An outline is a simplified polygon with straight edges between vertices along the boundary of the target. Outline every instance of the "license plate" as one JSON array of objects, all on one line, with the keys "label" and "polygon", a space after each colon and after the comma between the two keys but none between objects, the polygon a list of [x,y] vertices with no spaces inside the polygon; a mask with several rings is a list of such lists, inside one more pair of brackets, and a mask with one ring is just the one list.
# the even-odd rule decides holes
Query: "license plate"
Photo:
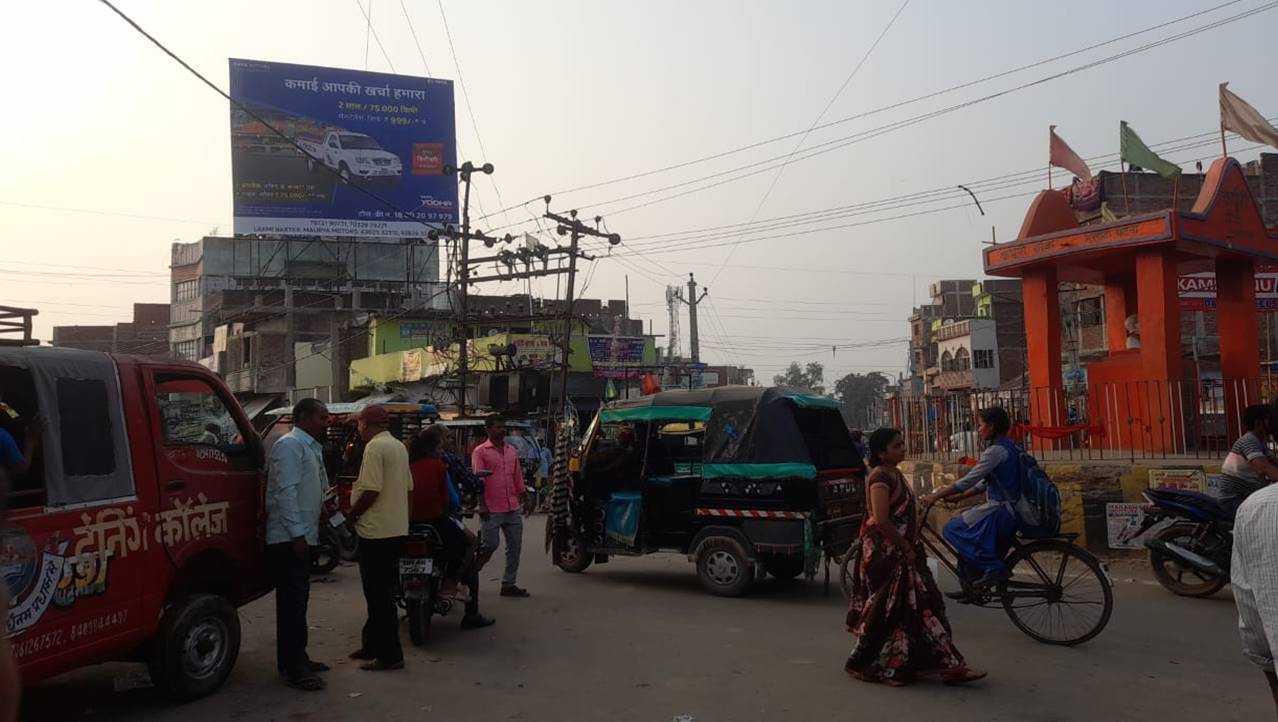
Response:
[{"label": "license plate", "polygon": [[334,512],[329,518],[329,524],[333,527],[341,527],[345,522],[345,516],[340,512]]},{"label": "license plate", "polygon": [[401,558],[399,564],[399,570],[401,574],[417,574],[428,575],[433,572],[433,559],[411,559]]}]

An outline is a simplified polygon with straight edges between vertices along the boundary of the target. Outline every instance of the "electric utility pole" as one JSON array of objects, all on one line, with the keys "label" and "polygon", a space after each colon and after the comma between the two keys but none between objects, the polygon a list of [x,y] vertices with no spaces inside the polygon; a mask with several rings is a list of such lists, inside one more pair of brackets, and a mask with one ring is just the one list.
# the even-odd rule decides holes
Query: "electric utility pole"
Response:
[{"label": "electric utility pole", "polygon": [[699,341],[697,307],[708,293],[708,288],[704,288],[700,297],[697,296],[697,284],[693,274],[689,273],[687,298],[678,298],[689,306],[689,344],[690,358],[693,363],[699,363]]},{"label": "electric utility pole", "polygon": [[472,237],[470,232],[469,201],[471,189],[471,175],[477,171],[487,174],[493,174],[494,166],[489,162],[477,168],[471,161],[467,161],[459,167],[446,166],[443,171],[448,174],[458,173],[464,186],[464,192],[462,210],[462,227],[460,235],[451,234],[459,243],[460,266],[458,275],[459,293],[458,325],[460,337],[459,350],[459,361],[460,391],[458,397],[458,416],[464,416],[466,412],[467,378],[468,366],[468,344],[467,303],[469,276],[469,242]]},{"label": "electric utility pole", "polygon": [[564,329],[562,341],[562,371],[560,387],[560,399],[563,412],[566,418],[568,406],[567,388],[569,375],[571,346],[570,346],[572,326],[574,318],[574,302],[576,263],[578,257],[590,258],[579,252],[579,241],[584,236],[591,236],[605,239],[613,246],[620,244],[621,238],[618,234],[605,232],[597,228],[602,221],[601,215],[594,217],[595,227],[591,228],[577,219],[578,211],[570,210],[567,216],[549,211],[551,196],[547,195],[543,198],[547,208],[542,217],[556,222],[558,235],[569,235],[570,243],[567,251],[569,258],[568,277],[565,300]]}]

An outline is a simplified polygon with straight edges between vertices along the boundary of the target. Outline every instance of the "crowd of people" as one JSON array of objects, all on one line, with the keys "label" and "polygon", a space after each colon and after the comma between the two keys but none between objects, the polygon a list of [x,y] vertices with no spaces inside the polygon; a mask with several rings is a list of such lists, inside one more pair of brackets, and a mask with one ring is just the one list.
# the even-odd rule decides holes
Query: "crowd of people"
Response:
[{"label": "crowd of people", "polygon": [[[389,433],[389,415],[382,406],[365,407],[357,417],[357,428],[364,445],[359,471],[352,490],[349,519],[359,538],[359,573],[367,611],[359,648],[348,655],[368,671],[390,671],[404,668],[395,596],[400,550],[412,524],[430,525],[442,539],[446,561],[440,593],[466,605],[461,627],[470,630],[491,626],[494,620],[479,613],[478,570],[505,539],[506,565],[501,588],[502,596],[522,598],[530,593],[516,584],[522,538],[522,496],[527,492],[517,451],[506,441],[505,423],[498,415],[485,419],[486,440],[473,450],[469,468],[458,455],[452,433],[442,425],[430,425],[405,443]],[[302,399],[293,408],[293,428],[271,448],[266,500],[268,553],[276,583],[277,669],[285,684],[302,691],[324,690],[323,674],[329,666],[311,659],[306,652],[311,549],[317,544],[322,499],[328,484],[321,443],[330,420],[326,406],[316,399]],[[462,494],[477,494],[482,531],[480,536],[467,529],[460,515]]]}]

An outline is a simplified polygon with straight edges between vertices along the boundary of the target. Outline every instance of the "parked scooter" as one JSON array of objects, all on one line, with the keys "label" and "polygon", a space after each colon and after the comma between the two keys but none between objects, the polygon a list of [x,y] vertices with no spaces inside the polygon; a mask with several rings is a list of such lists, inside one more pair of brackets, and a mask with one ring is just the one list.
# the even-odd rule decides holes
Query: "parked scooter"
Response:
[{"label": "parked scooter", "polygon": [[397,591],[397,602],[407,613],[411,641],[414,645],[421,646],[425,645],[429,636],[432,615],[447,615],[454,603],[452,599],[442,597],[440,593],[441,584],[446,562],[442,540],[434,527],[427,524],[410,525],[409,534],[401,547],[399,563],[399,585]]},{"label": "parked scooter", "polygon": [[358,537],[342,513],[336,487],[331,485],[325,492],[322,504],[318,545],[312,549],[311,562],[311,574],[325,574],[334,570],[340,561],[354,561],[358,555]]},{"label": "parked scooter", "polygon": [[1144,542],[1150,553],[1151,565],[1155,576],[1161,585],[1178,595],[1204,597],[1214,594],[1229,582],[1233,537],[1233,515],[1210,496],[1194,491],[1175,489],[1148,489],[1143,495],[1154,507],[1147,511],[1140,527],[1132,538],[1142,535],[1161,524]]}]

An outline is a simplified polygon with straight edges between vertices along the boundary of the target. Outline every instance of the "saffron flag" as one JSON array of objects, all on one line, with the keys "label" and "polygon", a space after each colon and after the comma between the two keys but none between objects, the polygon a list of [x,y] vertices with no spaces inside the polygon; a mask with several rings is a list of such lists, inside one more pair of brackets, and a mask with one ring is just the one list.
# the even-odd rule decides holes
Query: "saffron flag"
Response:
[{"label": "saffron flag", "polygon": [[1083,181],[1088,181],[1092,179],[1092,174],[1085,161],[1072,150],[1055,132],[1055,126],[1051,125],[1049,129],[1049,164],[1068,170]]},{"label": "saffron flag", "polygon": [[1219,99],[1222,128],[1233,132],[1246,139],[1278,148],[1278,130],[1263,117],[1255,108],[1227,89],[1228,82],[1219,85]]},{"label": "saffron flag", "polygon": [[1182,170],[1179,166],[1165,160],[1160,157],[1151,150],[1125,121],[1120,121],[1120,158],[1134,169],[1146,169],[1156,172],[1164,178],[1171,178],[1181,174]]}]

